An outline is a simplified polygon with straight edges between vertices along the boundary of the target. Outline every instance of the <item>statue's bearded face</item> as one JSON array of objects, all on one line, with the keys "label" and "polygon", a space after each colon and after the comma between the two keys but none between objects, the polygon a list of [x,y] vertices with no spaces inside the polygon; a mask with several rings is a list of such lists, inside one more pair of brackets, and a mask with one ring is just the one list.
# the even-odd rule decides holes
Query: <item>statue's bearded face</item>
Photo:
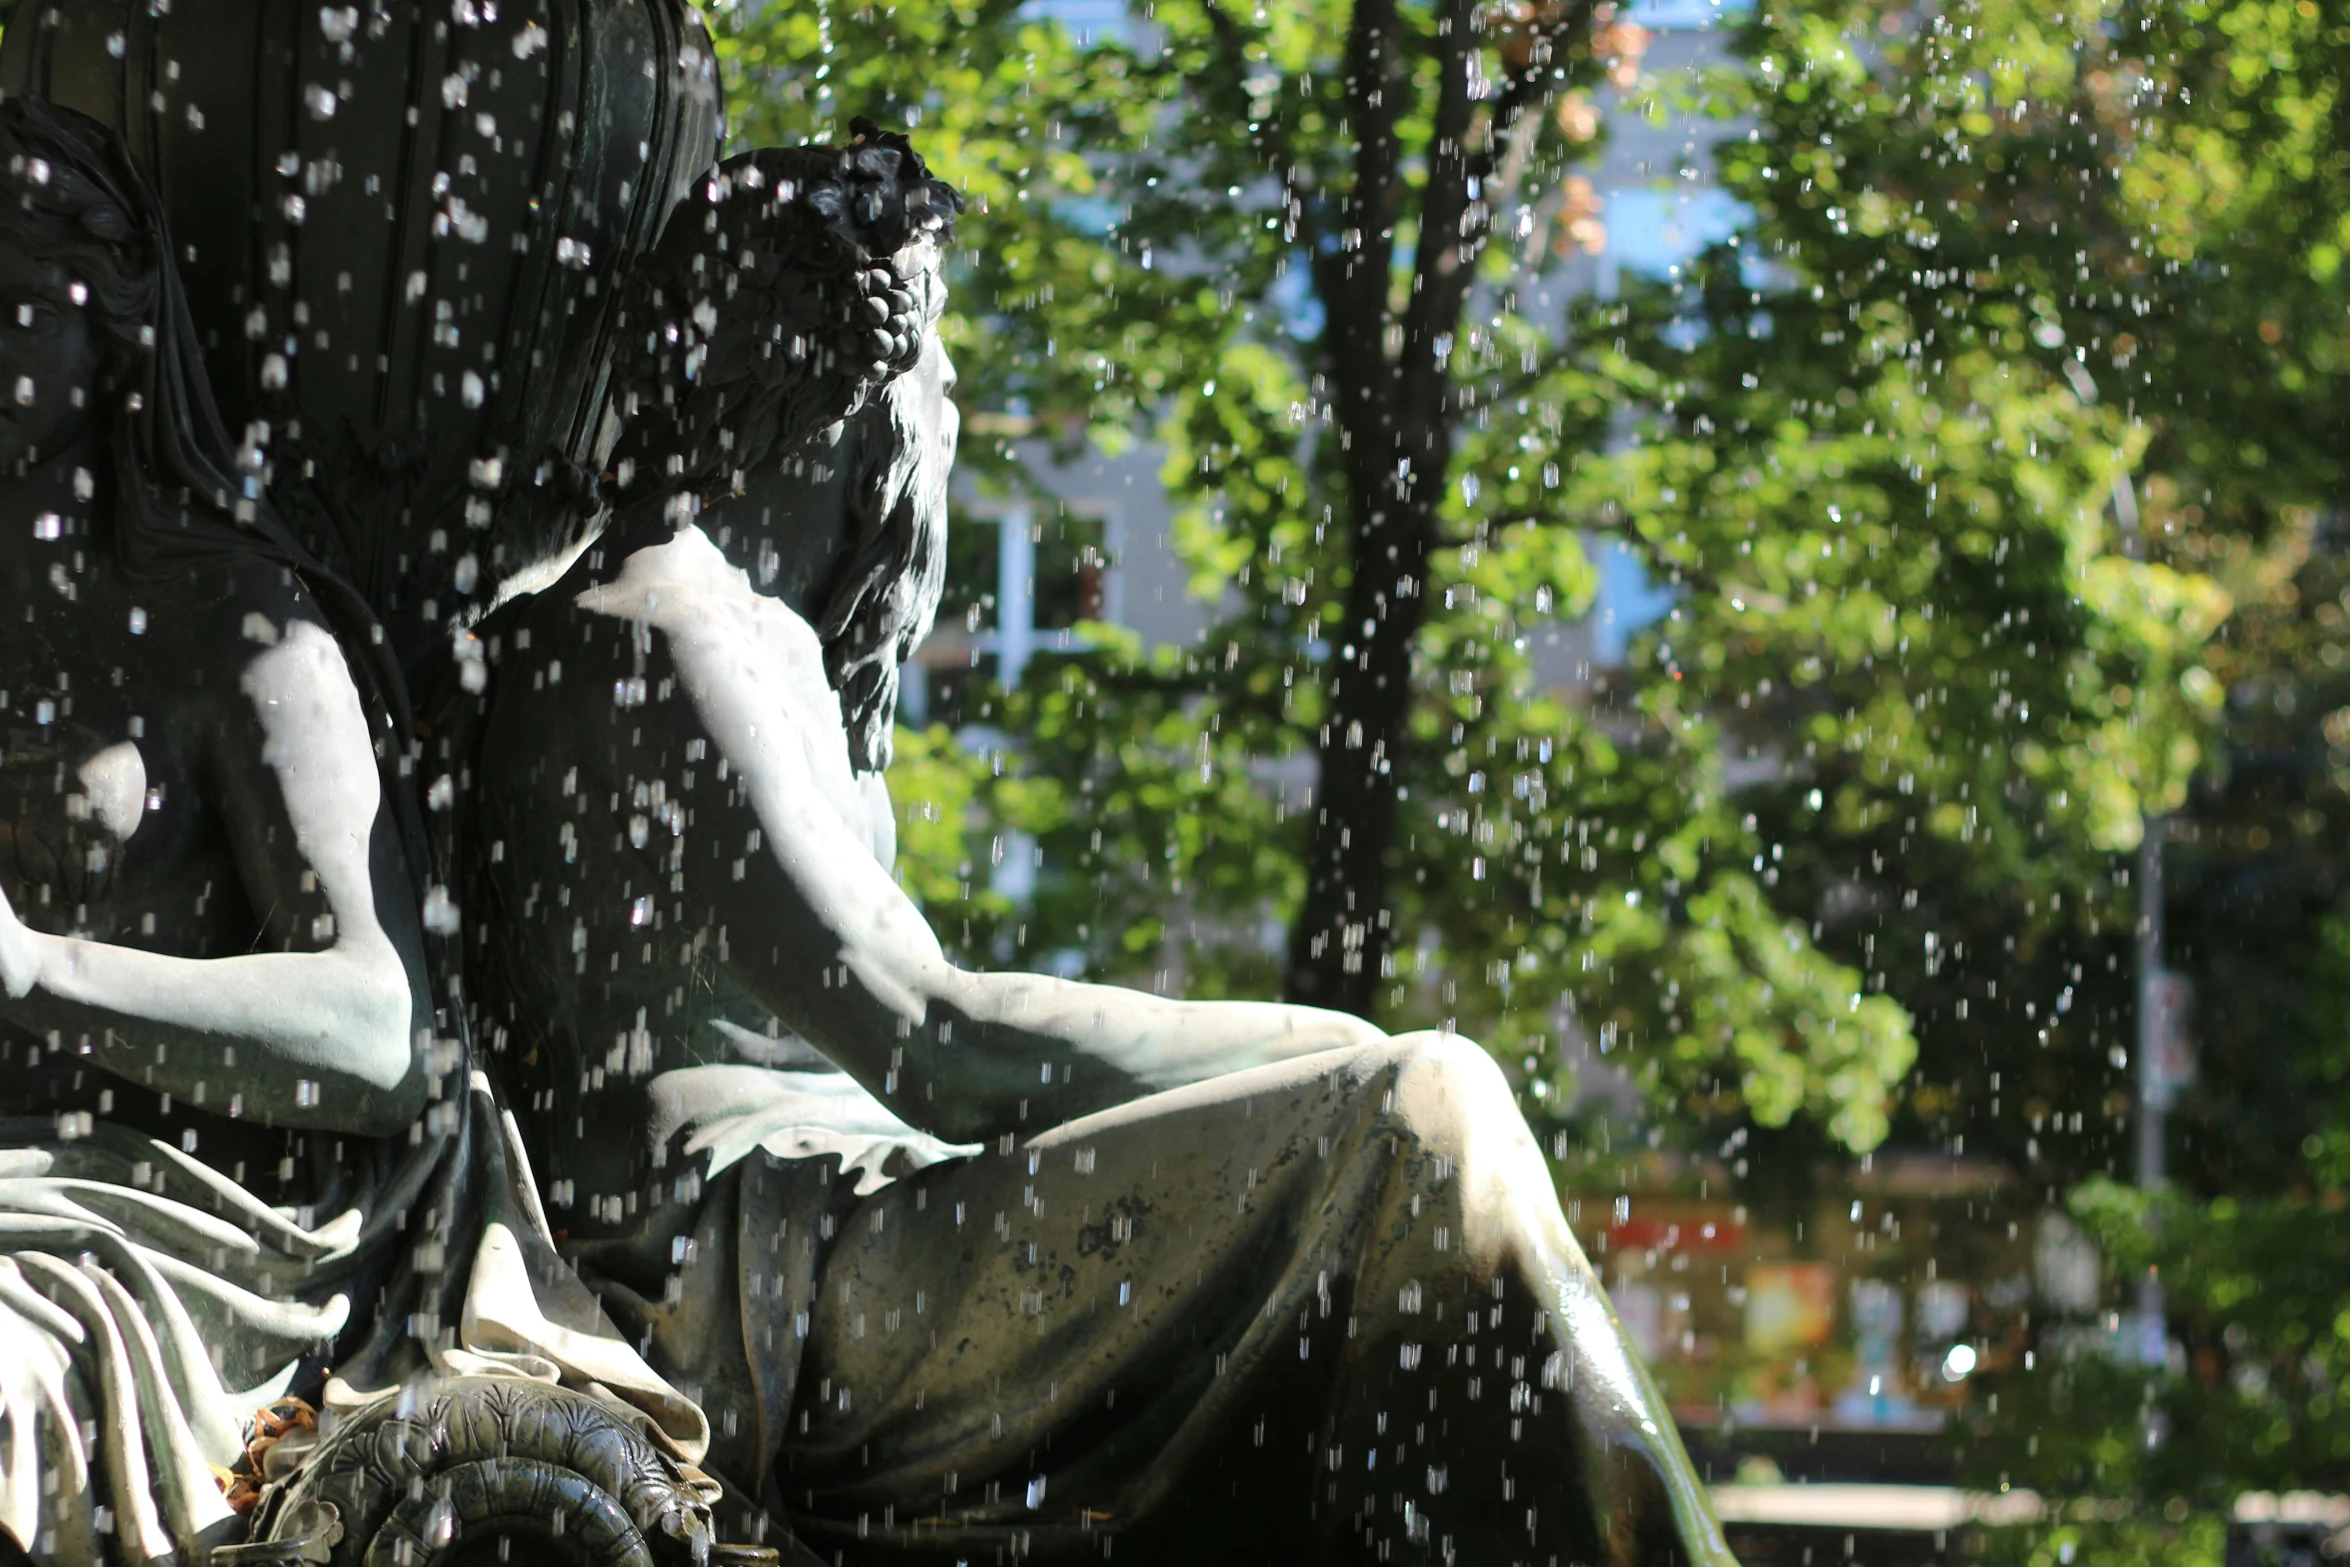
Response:
[{"label": "statue's bearded face", "polygon": [[14,471],[27,462],[52,457],[71,446],[91,420],[102,360],[87,314],[64,270],[16,235],[0,241],[0,472]]}]

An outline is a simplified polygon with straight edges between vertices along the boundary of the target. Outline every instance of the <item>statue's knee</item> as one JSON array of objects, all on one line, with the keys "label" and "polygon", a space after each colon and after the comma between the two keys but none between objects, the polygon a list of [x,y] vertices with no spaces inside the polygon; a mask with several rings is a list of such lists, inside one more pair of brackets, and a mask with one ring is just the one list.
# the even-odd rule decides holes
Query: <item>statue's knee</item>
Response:
[{"label": "statue's knee", "polygon": [[1526,1137],[1525,1124],[1503,1070],[1481,1046],[1460,1035],[1429,1032],[1397,1037],[1388,1047],[1393,1059],[1394,1113],[1422,1144],[1458,1154],[1468,1152],[1494,1137]]}]

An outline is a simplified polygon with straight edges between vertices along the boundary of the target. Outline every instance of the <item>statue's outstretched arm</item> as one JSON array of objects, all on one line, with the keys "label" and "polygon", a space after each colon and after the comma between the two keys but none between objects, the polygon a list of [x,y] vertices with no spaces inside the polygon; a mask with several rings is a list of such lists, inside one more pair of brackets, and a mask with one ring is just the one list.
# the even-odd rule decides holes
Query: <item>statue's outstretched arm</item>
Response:
[{"label": "statue's outstretched arm", "polygon": [[270,1122],[371,1133],[398,1130],[422,1110],[426,1095],[425,1063],[413,1032],[421,958],[409,921],[414,917],[404,874],[382,817],[382,786],[358,694],[334,637],[315,623],[297,619],[246,664],[238,685],[246,708],[218,726],[211,766],[247,893],[266,921],[263,938],[290,949],[198,960],[28,929],[0,896],[0,1010],[23,1027],[58,1033],[70,1049],[86,1038],[93,1060],[118,1074],[207,1107]]},{"label": "statue's outstretched arm", "polygon": [[959,1141],[1035,1129],[1148,1094],[1274,1061],[1379,1040],[1381,1032],[1353,1016],[1271,1003],[1179,1002],[1120,988],[1014,973],[971,973],[948,962],[932,929],[817,782],[802,731],[778,712],[771,686],[749,677],[724,620],[670,620],[669,650],[694,719],[740,780],[725,802],[697,799],[697,833],[729,834],[746,848],[740,880],[718,875],[709,893],[729,934],[726,960],[735,977],[788,1026],[821,1048],[913,1125]]}]

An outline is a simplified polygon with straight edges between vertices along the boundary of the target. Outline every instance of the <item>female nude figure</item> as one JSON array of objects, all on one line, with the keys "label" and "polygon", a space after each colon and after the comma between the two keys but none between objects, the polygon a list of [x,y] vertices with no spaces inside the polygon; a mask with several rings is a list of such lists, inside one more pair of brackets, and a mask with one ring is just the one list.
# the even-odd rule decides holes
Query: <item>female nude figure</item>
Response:
[{"label": "female nude figure", "polygon": [[[675,383],[643,470],[661,479],[563,581],[502,623],[479,780],[494,1019],[534,1077],[540,1158],[571,1254],[654,1364],[712,1416],[711,1464],[822,1548],[868,1563],[995,1559],[1261,1562],[1722,1563],[1728,1555],[1672,1428],[1578,1250],[1508,1086],[1480,1049],[1454,1038],[1391,1039],[1357,1018],[1282,1005],[1180,1001],[1037,976],[958,969],[888,873],[884,766],[895,669],[929,625],[956,428],[952,369],[930,325],[947,222],[903,140],[865,138],[832,176],[738,164],[672,219],[647,337],[705,365],[756,364],[769,324],[737,259],[800,224],[778,192],[860,221],[829,227],[919,301],[914,345],[838,427],[750,442],[726,415],[729,377]],[[786,1030],[854,1080],[829,1128]],[[817,279],[873,265],[800,251]]]},{"label": "female nude figure", "polygon": [[399,753],[390,676],[378,676],[363,613],[315,570],[238,467],[206,388],[156,202],[114,138],[79,116],[22,97],[0,105],[0,571],[7,585],[0,637],[0,1531],[42,1562],[146,1561],[236,1536],[220,1473],[242,1455],[251,1414],[324,1362],[385,1271],[403,1216],[438,1157],[438,1137],[411,1136],[433,1089],[417,898],[383,772]]}]

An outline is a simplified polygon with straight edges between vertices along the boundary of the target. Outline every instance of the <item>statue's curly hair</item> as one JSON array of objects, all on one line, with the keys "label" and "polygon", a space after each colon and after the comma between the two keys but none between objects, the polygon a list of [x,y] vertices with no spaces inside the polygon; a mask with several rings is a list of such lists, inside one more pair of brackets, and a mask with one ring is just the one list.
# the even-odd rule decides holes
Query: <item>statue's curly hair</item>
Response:
[{"label": "statue's curly hair", "polygon": [[[848,539],[814,619],[830,682],[838,694],[853,767],[859,772],[883,772],[890,763],[901,668],[931,629],[945,580],[948,477],[954,454],[955,421],[950,416],[943,431],[922,404],[936,389],[926,376],[907,374],[894,378],[847,421],[830,458],[845,465]],[[921,351],[944,354],[927,330]]]},{"label": "statue's curly hair", "polygon": [[0,216],[0,225],[59,266],[86,292],[86,313],[105,359],[104,370],[110,382],[132,378],[150,345],[142,341],[155,321],[162,283],[153,242],[140,214],[140,181],[115,144],[96,124],[40,100],[27,98],[0,108],[0,197],[13,209]]},{"label": "statue's curly hair", "polygon": [[757,150],[725,161],[671,217],[655,249],[630,277],[617,317],[613,401],[623,425],[611,468],[622,506],[632,507],[647,490],[690,508],[740,488],[746,475],[781,459],[806,436],[846,419],[914,361],[944,299],[938,267],[963,202],[952,188],[934,177],[906,138],[858,119],[849,145]]}]

